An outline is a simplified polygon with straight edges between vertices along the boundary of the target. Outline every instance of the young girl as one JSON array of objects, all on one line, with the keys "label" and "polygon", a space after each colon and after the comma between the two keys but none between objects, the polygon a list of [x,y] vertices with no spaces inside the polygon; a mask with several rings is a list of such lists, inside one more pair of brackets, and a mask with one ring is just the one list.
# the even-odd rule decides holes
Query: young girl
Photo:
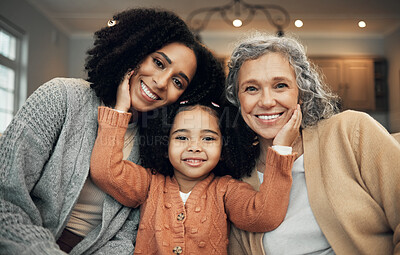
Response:
[{"label": "young girl", "polygon": [[[250,185],[234,179],[221,169],[223,165],[221,153],[229,143],[229,134],[223,138],[218,114],[221,109],[212,105],[184,105],[177,111],[169,132],[168,149],[166,154],[157,155],[160,162],[168,162],[169,166],[163,169],[146,169],[129,161],[122,160],[122,152],[124,141],[124,136],[131,114],[104,107],[99,107],[98,119],[99,123],[98,135],[91,158],[91,176],[96,184],[124,205],[134,207],[140,206],[141,219],[136,243],[135,254],[164,254],[173,252],[177,254],[227,254],[228,234],[229,228],[228,219],[239,228],[249,231],[262,232],[273,230],[283,221],[286,213],[291,185],[291,170],[296,154],[281,155],[273,149],[269,149],[266,160],[266,181],[261,186],[258,193]],[[277,145],[290,145],[298,135],[292,127],[299,127],[301,116],[299,109],[292,111],[293,115],[282,135],[283,139],[278,138]],[[164,140],[159,138],[160,144],[147,142],[154,148],[159,147]],[[223,152],[223,158],[230,156]]]}]

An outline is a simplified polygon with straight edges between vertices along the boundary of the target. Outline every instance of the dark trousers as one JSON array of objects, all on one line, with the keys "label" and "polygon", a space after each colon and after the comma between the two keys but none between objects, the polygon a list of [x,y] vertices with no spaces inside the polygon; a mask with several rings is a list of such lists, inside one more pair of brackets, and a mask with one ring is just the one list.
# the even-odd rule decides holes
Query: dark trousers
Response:
[{"label": "dark trousers", "polygon": [[61,250],[67,253],[69,253],[79,242],[83,240],[83,237],[77,235],[66,229],[64,229],[61,236],[60,237],[57,241],[56,243],[58,244]]}]

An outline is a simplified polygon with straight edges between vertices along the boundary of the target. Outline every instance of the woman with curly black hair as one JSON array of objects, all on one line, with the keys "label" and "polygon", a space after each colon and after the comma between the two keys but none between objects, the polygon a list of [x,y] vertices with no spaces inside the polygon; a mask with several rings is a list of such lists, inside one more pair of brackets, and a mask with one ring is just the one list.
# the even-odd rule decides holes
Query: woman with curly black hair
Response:
[{"label": "woman with curly black hair", "polygon": [[87,81],[80,79],[57,78],[49,81],[32,94],[10,124],[0,140],[0,254],[64,254],[70,252],[74,254],[132,254],[139,220],[139,211],[121,205],[94,185],[89,177],[90,156],[97,134],[97,109],[99,105],[115,106],[118,86],[125,89],[118,92],[126,95],[131,102],[133,117],[124,144],[124,158],[139,163],[138,138],[142,131],[137,134],[138,126],[145,126],[148,119],[162,118],[159,108],[167,109],[175,107],[176,101],[189,100],[193,102],[204,100],[209,94],[222,94],[224,79],[223,69],[207,48],[197,42],[185,23],[176,15],[168,11],[153,9],[131,9],[115,15],[105,27],[95,33],[94,47],[89,51],[85,68],[88,73]]}]

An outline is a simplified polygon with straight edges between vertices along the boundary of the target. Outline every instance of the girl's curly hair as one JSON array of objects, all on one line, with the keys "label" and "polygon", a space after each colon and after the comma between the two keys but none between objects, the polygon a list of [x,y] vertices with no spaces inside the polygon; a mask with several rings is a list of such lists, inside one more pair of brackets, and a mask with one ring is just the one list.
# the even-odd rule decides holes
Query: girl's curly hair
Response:
[{"label": "girl's curly hair", "polygon": [[[158,173],[168,176],[173,176],[174,170],[168,158],[169,134],[174,120],[179,112],[192,110],[197,107],[199,107],[214,116],[218,119],[223,141],[221,159],[217,165],[212,171],[217,176],[231,175],[235,178],[239,178],[250,173],[255,164],[250,164],[237,149],[237,143],[241,141],[237,139],[243,134],[238,134],[238,130],[234,126],[237,121],[238,113],[237,108],[231,105],[225,105],[215,98],[211,100],[206,100],[192,104],[188,102],[173,109],[171,107],[168,109],[164,108],[164,120],[160,122],[160,118],[155,118],[150,120],[149,127],[144,130],[145,135],[141,136],[140,147],[141,158],[143,166],[151,169],[153,174]],[[214,102],[221,104],[220,107],[216,107]]]},{"label": "girl's curly hair", "polygon": [[221,118],[224,122],[224,127],[226,138],[225,138],[228,142],[224,152],[224,168],[229,170],[229,175],[236,179],[240,179],[246,176],[250,176],[256,163],[255,159],[257,159],[260,152],[260,148],[259,145],[255,139],[256,135],[254,131],[250,129],[243,119],[239,108],[227,102],[225,106],[225,115]]},{"label": "girl's curly hair", "polygon": [[88,56],[86,60],[85,68],[88,73],[88,80],[95,91],[97,96],[101,98],[105,105],[110,106],[114,106],[116,101],[116,93],[118,86],[127,72],[136,69],[145,58],[150,54],[170,43],[177,42],[182,43],[194,51],[197,61],[197,68],[195,76],[187,89],[182,95],[180,100],[199,100],[207,94],[206,92],[213,89],[213,83],[207,83],[207,80],[219,75],[220,70],[212,70],[212,66],[206,65],[212,62],[216,62],[208,58],[213,58],[195,38],[193,34],[183,20],[172,12],[160,9],[148,8],[138,8],[124,11],[115,15],[113,19],[115,26],[105,27],[95,33],[95,38],[94,47],[87,52]]}]

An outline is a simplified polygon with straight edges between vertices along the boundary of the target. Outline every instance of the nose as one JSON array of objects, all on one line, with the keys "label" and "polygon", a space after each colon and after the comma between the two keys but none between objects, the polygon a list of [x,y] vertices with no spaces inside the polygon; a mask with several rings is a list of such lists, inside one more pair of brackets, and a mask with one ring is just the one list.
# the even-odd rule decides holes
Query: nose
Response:
[{"label": "nose", "polygon": [[274,94],[268,89],[264,89],[258,102],[259,106],[268,108],[272,107],[276,105],[276,102]]},{"label": "nose", "polygon": [[202,149],[198,141],[197,140],[193,141],[192,139],[188,145],[187,150],[190,152],[201,152],[202,150]]},{"label": "nose", "polygon": [[165,72],[161,71],[157,76],[153,78],[153,80],[157,87],[158,88],[161,90],[166,89],[168,84],[168,82],[170,78],[170,74],[167,72]]}]

